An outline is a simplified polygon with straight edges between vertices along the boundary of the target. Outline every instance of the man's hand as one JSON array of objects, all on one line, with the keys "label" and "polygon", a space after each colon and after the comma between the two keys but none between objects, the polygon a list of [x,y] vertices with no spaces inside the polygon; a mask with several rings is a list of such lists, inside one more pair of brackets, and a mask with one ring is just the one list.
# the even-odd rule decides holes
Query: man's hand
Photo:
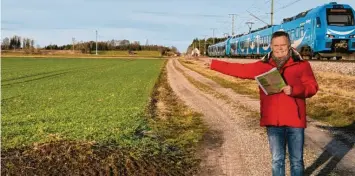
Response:
[{"label": "man's hand", "polygon": [[281,89],[286,95],[291,95],[292,91],[292,87],[288,85],[284,87]]}]

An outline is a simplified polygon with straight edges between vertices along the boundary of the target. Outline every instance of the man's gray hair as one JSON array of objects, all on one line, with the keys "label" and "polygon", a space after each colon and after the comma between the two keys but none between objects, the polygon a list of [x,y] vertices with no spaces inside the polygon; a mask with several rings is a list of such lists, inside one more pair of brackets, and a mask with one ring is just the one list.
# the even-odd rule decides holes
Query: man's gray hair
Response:
[{"label": "man's gray hair", "polygon": [[283,31],[277,31],[273,33],[271,39],[271,43],[274,38],[283,36],[287,38],[289,45],[290,46],[291,45],[291,41],[288,33]]}]

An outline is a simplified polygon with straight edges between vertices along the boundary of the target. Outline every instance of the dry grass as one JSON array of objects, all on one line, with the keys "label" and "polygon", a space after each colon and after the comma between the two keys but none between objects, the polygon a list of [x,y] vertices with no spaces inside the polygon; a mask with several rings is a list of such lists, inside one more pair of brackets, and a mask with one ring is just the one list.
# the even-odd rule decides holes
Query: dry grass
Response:
[{"label": "dry grass", "polygon": [[259,90],[256,82],[253,80],[242,79],[223,74],[209,69],[200,62],[199,61],[189,60],[190,61],[179,59],[180,63],[186,67],[210,79],[216,82],[222,86],[226,88],[230,88],[234,90],[236,92],[243,95],[248,95],[253,98],[259,98]]},{"label": "dry grass", "polygon": [[320,88],[318,93],[313,97],[307,100],[308,104],[308,113],[311,117],[328,123],[333,126],[340,127],[344,127],[351,126],[355,121],[355,92],[353,91],[355,88],[355,76],[343,75],[344,74],[325,72],[315,72],[315,75]]},{"label": "dry grass", "polygon": [[326,93],[331,95],[332,94],[340,96],[352,98],[354,101],[355,99],[355,76],[346,75],[337,73],[325,72],[315,72],[315,74],[317,81],[320,86],[320,90],[325,92]]}]

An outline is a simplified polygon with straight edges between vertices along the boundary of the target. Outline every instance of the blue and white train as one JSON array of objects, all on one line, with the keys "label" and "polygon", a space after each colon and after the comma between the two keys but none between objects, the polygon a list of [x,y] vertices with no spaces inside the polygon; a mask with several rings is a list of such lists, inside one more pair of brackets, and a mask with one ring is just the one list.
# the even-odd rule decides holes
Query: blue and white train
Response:
[{"label": "blue and white train", "polygon": [[247,56],[252,57],[258,57],[267,54],[270,50],[270,42],[272,33],[276,31],[285,31],[290,35],[291,41],[291,46],[299,51],[302,56],[306,56],[310,59],[314,58],[319,59],[323,57],[328,58],[336,57],[338,59],[345,55],[355,53],[355,22],[354,17],[355,11],[351,6],[344,4],[337,4],[336,1],[308,10],[290,18],[283,19],[282,24],[278,25],[268,26],[252,31],[249,34],[233,36],[222,42],[208,46],[208,55],[211,57],[243,57]]}]

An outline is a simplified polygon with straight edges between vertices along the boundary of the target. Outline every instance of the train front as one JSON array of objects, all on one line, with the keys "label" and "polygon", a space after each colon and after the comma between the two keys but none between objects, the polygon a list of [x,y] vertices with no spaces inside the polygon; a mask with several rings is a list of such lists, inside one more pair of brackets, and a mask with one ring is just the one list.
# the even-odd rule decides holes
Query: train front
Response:
[{"label": "train front", "polygon": [[[317,35],[317,39],[319,37],[324,38],[324,43],[322,42],[322,46],[319,46],[320,49],[323,50],[322,55],[324,57],[337,57],[338,60],[342,56],[346,56],[349,54],[355,53],[355,31],[354,10],[348,5],[343,5],[334,3],[330,3],[323,11],[324,16],[322,21],[326,22],[325,23],[323,30],[325,30],[325,36],[321,36]],[[319,17],[316,21],[316,28],[319,28],[321,24]]]}]

